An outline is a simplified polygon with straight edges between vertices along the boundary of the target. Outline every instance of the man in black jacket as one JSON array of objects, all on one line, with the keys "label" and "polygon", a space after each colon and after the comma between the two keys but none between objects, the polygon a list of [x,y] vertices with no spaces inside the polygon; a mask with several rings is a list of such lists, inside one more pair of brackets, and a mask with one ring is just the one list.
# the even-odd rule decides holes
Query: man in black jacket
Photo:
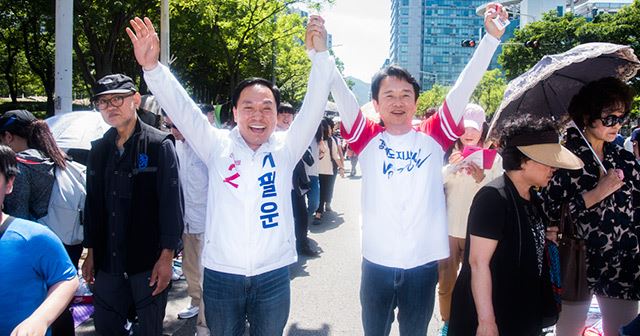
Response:
[{"label": "man in black jacket", "polygon": [[99,80],[92,102],[111,129],[105,133],[104,137],[93,142],[89,157],[87,177],[87,196],[85,208],[84,247],[88,248],[88,254],[82,268],[83,276],[88,283],[94,282],[95,327],[98,334],[117,335],[124,333],[129,307],[134,306],[140,322],[136,332],[141,335],[162,335],[162,327],[172,270],[172,258],[179,245],[183,227],[183,201],[178,175],[178,163],[172,136],[143,123],[135,115],[141,99],[131,78],[120,74],[106,76]]}]

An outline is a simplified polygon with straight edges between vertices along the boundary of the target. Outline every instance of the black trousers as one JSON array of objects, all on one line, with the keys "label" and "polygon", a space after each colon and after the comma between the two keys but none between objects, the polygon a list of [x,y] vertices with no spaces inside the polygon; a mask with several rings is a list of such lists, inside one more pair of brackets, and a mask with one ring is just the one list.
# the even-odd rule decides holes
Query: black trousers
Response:
[{"label": "black trousers", "polygon": [[331,175],[319,174],[320,190],[320,200],[318,208],[315,213],[323,213],[325,210],[325,206],[327,203],[331,203],[335,183],[336,175]]},{"label": "black trousers", "polygon": [[94,295],[94,304],[95,308],[94,319],[96,332],[101,335],[128,335],[124,328],[128,315],[130,307],[134,305],[139,324],[136,329],[136,335],[162,335],[165,312],[170,285],[161,293],[155,296],[151,295],[156,286],[149,287],[151,271],[144,272],[129,276],[109,274],[98,270],[95,278]]},{"label": "black trousers", "polygon": [[308,246],[308,216],[306,204],[304,195],[299,196],[295,190],[292,190],[291,195],[293,211],[295,226],[296,246],[298,250],[304,247]]}]

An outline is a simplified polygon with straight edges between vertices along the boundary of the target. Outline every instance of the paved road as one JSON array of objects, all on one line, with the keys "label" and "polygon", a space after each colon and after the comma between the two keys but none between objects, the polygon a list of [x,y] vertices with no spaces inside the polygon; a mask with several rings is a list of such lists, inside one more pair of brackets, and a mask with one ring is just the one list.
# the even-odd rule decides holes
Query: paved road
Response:
[{"label": "paved road", "polygon": [[[334,198],[332,205],[334,212],[327,213],[321,225],[310,227],[310,238],[317,242],[320,248],[324,251],[320,258],[300,261],[293,270],[292,274],[298,274],[292,281],[292,307],[288,326],[285,334],[298,336],[309,335],[363,335],[360,314],[359,290],[361,270],[360,227],[359,221],[360,213],[360,176],[354,178],[337,179]],[[437,330],[441,325],[440,321],[431,319],[428,335],[437,335]],[[396,322],[392,329],[392,335],[399,335]]]},{"label": "paved road", "polygon": [[[299,262],[291,267],[292,282],[291,287],[292,296],[290,317],[284,335],[294,336],[363,335],[360,316],[359,287],[361,270],[360,235],[359,217],[360,211],[360,176],[353,178],[338,179],[332,204],[334,212],[326,213],[321,225],[310,225],[310,238],[323,252],[319,258],[312,259],[300,258]],[[173,287],[165,321],[165,334],[176,335],[195,335],[194,320],[179,320],[175,318],[178,311],[187,305],[186,286],[185,281],[176,281]],[[78,328],[78,335],[93,335],[91,321]],[[428,335],[437,335],[437,330],[442,323],[434,317],[431,321]],[[399,335],[396,322],[392,329],[392,335]],[[438,312],[437,303],[434,312]]]}]

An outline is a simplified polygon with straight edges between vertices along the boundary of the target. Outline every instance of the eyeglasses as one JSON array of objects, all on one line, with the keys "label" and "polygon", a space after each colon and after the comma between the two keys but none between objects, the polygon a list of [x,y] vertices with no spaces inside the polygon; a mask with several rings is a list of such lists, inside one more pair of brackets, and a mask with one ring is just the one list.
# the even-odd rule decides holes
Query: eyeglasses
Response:
[{"label": "eyeglasses", "polygon": [[123,105],[124,99],[134,95],[135,93],[136,92],[132,92],[132,93],[124,95],[119,95],[113,96],[110,98],[98,98],[93,101],[93,104],[95,108],[99,110],[103,110],[106,109],[110,105],[117,108]]},{"label": "eyeglasses", "polygon": [[615,115],[612,114],[600,119],[602,123],[605,127],[612,127],[618,124],[622,125],[627,122],[628,118],[628,115],[624,115],[620,117],[619,117]]},{"label": "eyeglasses", "polygon": [[177,128],[174,124],[168,123],[165,122],[164,125],[165,128],[168,129],[177,129]]}]

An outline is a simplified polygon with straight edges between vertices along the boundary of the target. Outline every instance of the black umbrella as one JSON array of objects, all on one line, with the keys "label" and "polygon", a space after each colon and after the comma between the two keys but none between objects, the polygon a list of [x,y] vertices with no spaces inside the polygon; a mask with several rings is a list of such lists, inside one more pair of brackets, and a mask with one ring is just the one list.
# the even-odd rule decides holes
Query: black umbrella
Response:
[{"label": "black umbrella", "polygon": [[577,94],[582,87],[591,82],[607,77],[616,77],[622,80],[626,81],[635,76],[640,66],[640,62],[634,53],[632,47],[608,43],[586,43],[575,47],[563,53],[554,55],[546,55],[528,71],[513,80],[509,83],[500,106],[497,110],[490,127],[489,133],[500,129],[506,121],[512,119],[517,115],[527,114],[534,117],[565,121],[569,119],[567,110],[573,96]]}]

